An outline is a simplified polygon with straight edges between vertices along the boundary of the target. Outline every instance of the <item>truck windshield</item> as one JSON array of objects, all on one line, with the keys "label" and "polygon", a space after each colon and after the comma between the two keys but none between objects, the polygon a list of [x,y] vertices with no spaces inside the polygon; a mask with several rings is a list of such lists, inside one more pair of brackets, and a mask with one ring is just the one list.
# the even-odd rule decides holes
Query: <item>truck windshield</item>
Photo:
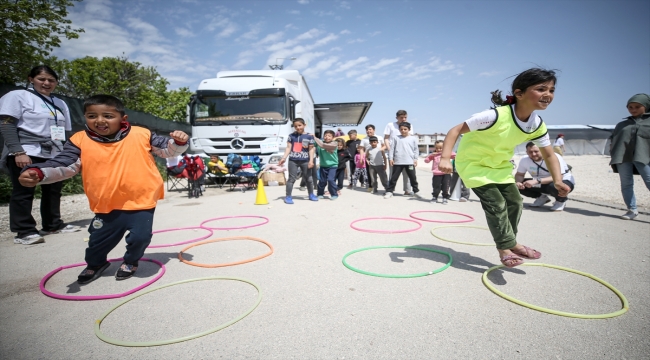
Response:
[{"label": "truck windshield", "polygon": [[226,124],[257,123],[284,123],[287,121],[286,112],[286,100],[284,96],[277,97],[256,97],[242,96],[240,97],[204,97],[196,101],[193,109],[194,121],[194,125]]}]

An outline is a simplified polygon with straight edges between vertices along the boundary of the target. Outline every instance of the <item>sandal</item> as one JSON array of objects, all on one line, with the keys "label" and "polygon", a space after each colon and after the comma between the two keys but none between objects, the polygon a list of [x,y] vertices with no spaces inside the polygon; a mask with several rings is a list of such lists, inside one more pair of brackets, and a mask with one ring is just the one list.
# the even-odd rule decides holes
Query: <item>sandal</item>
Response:
[{"label": "sandal", "polygon": [[525,246],[521,245],[523,246],[519,250],[511,249],[510,250],[514,253],[525,259],[536,260],[540,258],[541,258],[541,253],[538,251],[529,247]]},{"label": "sandal", "polygon": [[106,263],[98,267],[93,267],[87,266],[78,276],[77,282],[80,284],[86,284],[91,282],[95,280],[100,277],[104,270],[105,270],[110,266],[110,262],[106,262]]},{"label": "sandal", "polygon": [[501,258],[501,263],[505,266],[509,268],[511,268],[515,267],[524,263],[523,259],[516,254],[512,253],[514,254],[507,255]]}]

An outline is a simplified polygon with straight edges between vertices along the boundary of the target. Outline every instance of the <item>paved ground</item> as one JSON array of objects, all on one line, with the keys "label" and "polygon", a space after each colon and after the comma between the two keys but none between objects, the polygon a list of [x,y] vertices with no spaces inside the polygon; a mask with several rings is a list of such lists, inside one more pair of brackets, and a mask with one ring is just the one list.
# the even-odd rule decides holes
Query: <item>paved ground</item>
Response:
[{"label": "paved ground", "polygon": [[[94,321],[121,299],[80,302],[58,300],[42,295],[37,285],[42,276],[61,265],[82,262],[87,232],[48,236],[45,245],[19,246],[6,239],[0,243],[0,357],[22,359],[45,358],[51,359],[270,358],[329,359],[333,358],[526,359],[643,359],[650,354],[650,216],[642,215],[635,221],[619,221],[620,210],[571,201],[563,213],[524,208],[518,240],[543,252],[542,262],[569,267],[596,275],[618,288],[629,300],[631,310],[622,316],[604,320],[586,320],[561,317],[527,309],[494,295],[480,282],[483,271],[499,262],[495,248],[455,244],[435,239],[429,232],[436,224],[423,221],[421,230],[400,234],[371,234],[350,229],[350,221],[363,217],[392,216],[407,218],[412,211],[441,209],[468,213],[477,219],[468,225],[486,225],[479,202],[435,204],[400,196],[388,200],[359,191],[345,191],[338,201],[320,200],[317,204],[303,199],[305,193],[295,190],[295,206],[282,204],[283,187],[265,187],[270,205],[254,205],[256,192],[227,192],[211,188],[201,199],[189,199],[175,192],[157,206],[155,229],[196,225],[208,218],[236,215],[262,215],[271,219],[268,225],[235,231],[216,231],[213,237],[248,236],[266,239],[276,248],[273,255],[251,263],[223,268],[200,268],[181,263],[176,257],[182,246],[151,249],[145,255],[165,263],[168,272],[153,286],[205,276],[234,276],[252,280],[262,288],[263,300],[258,308],[240,322],[205,337],[173,345],[144,348],[125,348],[104,343],[93,334]],[[130,341],[158,340],[198,333],[236,317],[254,303],[256,292],[250,285],[231,281],[204,281],[167,288],[135,299],[109,315],[101,326],[107,336]],[[616,296],[598,283],[581,276],[547,268],[521,267],[514,270],[492,272],[491,281],[502,291],[534,304],[563,311],[592,314],[614,312],[622,307]],[[438,274],[410,279],[388,279],[358,274],[341,265],[342,256],[352,249],[382,245],[414,245],[449,252],[454,260],[450,268]],[[395,274],[419,273],[441,267],[446,256],[415,250],[385,249],[358,253],[348,258],[351,264],[368,271]],[[159,269],[143,261],[136,277],[119,283],[114,280],[115,263],[100,280],[81,288],[73,283],[80,268],[65,270],[54,276],[46,286],[50,291],[80,295],[121,292],[148,281]],[[222,263],[264,254],[266,247],[260,243],[240,240],[209,244],[189,249],[185,257],[195,262]],[[440,229],[440,235],[464,241],[489,243],[491,238],[485,229]],[[191,230],[155,235],[152,243],[163,244],[198,236],[206,232]],[[376,229],[407,229],[415,224],[384,220],[363,222],[358,225]],[[251,225],[254,219],[211,222],[215,226]],[[423,193],[430,193],[430,172],[419,171]],[[110,254],[119,257],[124,251],[123,243]],[[430,213],[421,216],[440,219],[453,217]]]}]

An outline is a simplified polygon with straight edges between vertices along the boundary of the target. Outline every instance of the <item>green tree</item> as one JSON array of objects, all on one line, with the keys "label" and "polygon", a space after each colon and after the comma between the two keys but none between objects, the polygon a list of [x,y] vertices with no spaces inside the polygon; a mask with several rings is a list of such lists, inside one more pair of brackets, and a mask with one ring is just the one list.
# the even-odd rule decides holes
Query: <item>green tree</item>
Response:
[{"label": "green tree", "polygon": [[183,122],[186,120],[186,106],[192,93],[186,88],[168,91],[169,82],[158,73],[155,67],[145,66],[138,62],[130,62],[126,56],[120,57],[105,57],[101,59],[93,57],[87,57],[70,60],[61,60],[53,59],[52,65],[59,72],[60,81],[56,91],[60,94],[78,98],[84,98],[101,93],[113,95],[123,100],[126,107],[133,110],[147,112],[164,119]]},{"label": "green tree", "polygon": [[83,29],[73,29],[70,25],[71,21],[66,18],[68,13],[67,8],[82,0],[0,0],[0,70],[0,82],[14,84],[26,82],[26,75],[32,67],[43,62],[53,49],[60,46],[62,38],[72,39],[77,38]]}]

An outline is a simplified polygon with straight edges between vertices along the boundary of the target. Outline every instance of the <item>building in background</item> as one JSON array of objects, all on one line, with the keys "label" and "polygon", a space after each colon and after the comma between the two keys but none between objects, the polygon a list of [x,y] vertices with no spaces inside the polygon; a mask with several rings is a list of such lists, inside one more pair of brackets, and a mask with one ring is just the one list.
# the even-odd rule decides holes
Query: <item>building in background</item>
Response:
[{"label": "building in background", "polygon": [[444,140],[446,135],[446,134],[442,133],[426,134],[418,134],[414,135],[418,137],[418,145],[420,154],[424,155],[428,154],[433,151],[435,142],[438,140]]}]

